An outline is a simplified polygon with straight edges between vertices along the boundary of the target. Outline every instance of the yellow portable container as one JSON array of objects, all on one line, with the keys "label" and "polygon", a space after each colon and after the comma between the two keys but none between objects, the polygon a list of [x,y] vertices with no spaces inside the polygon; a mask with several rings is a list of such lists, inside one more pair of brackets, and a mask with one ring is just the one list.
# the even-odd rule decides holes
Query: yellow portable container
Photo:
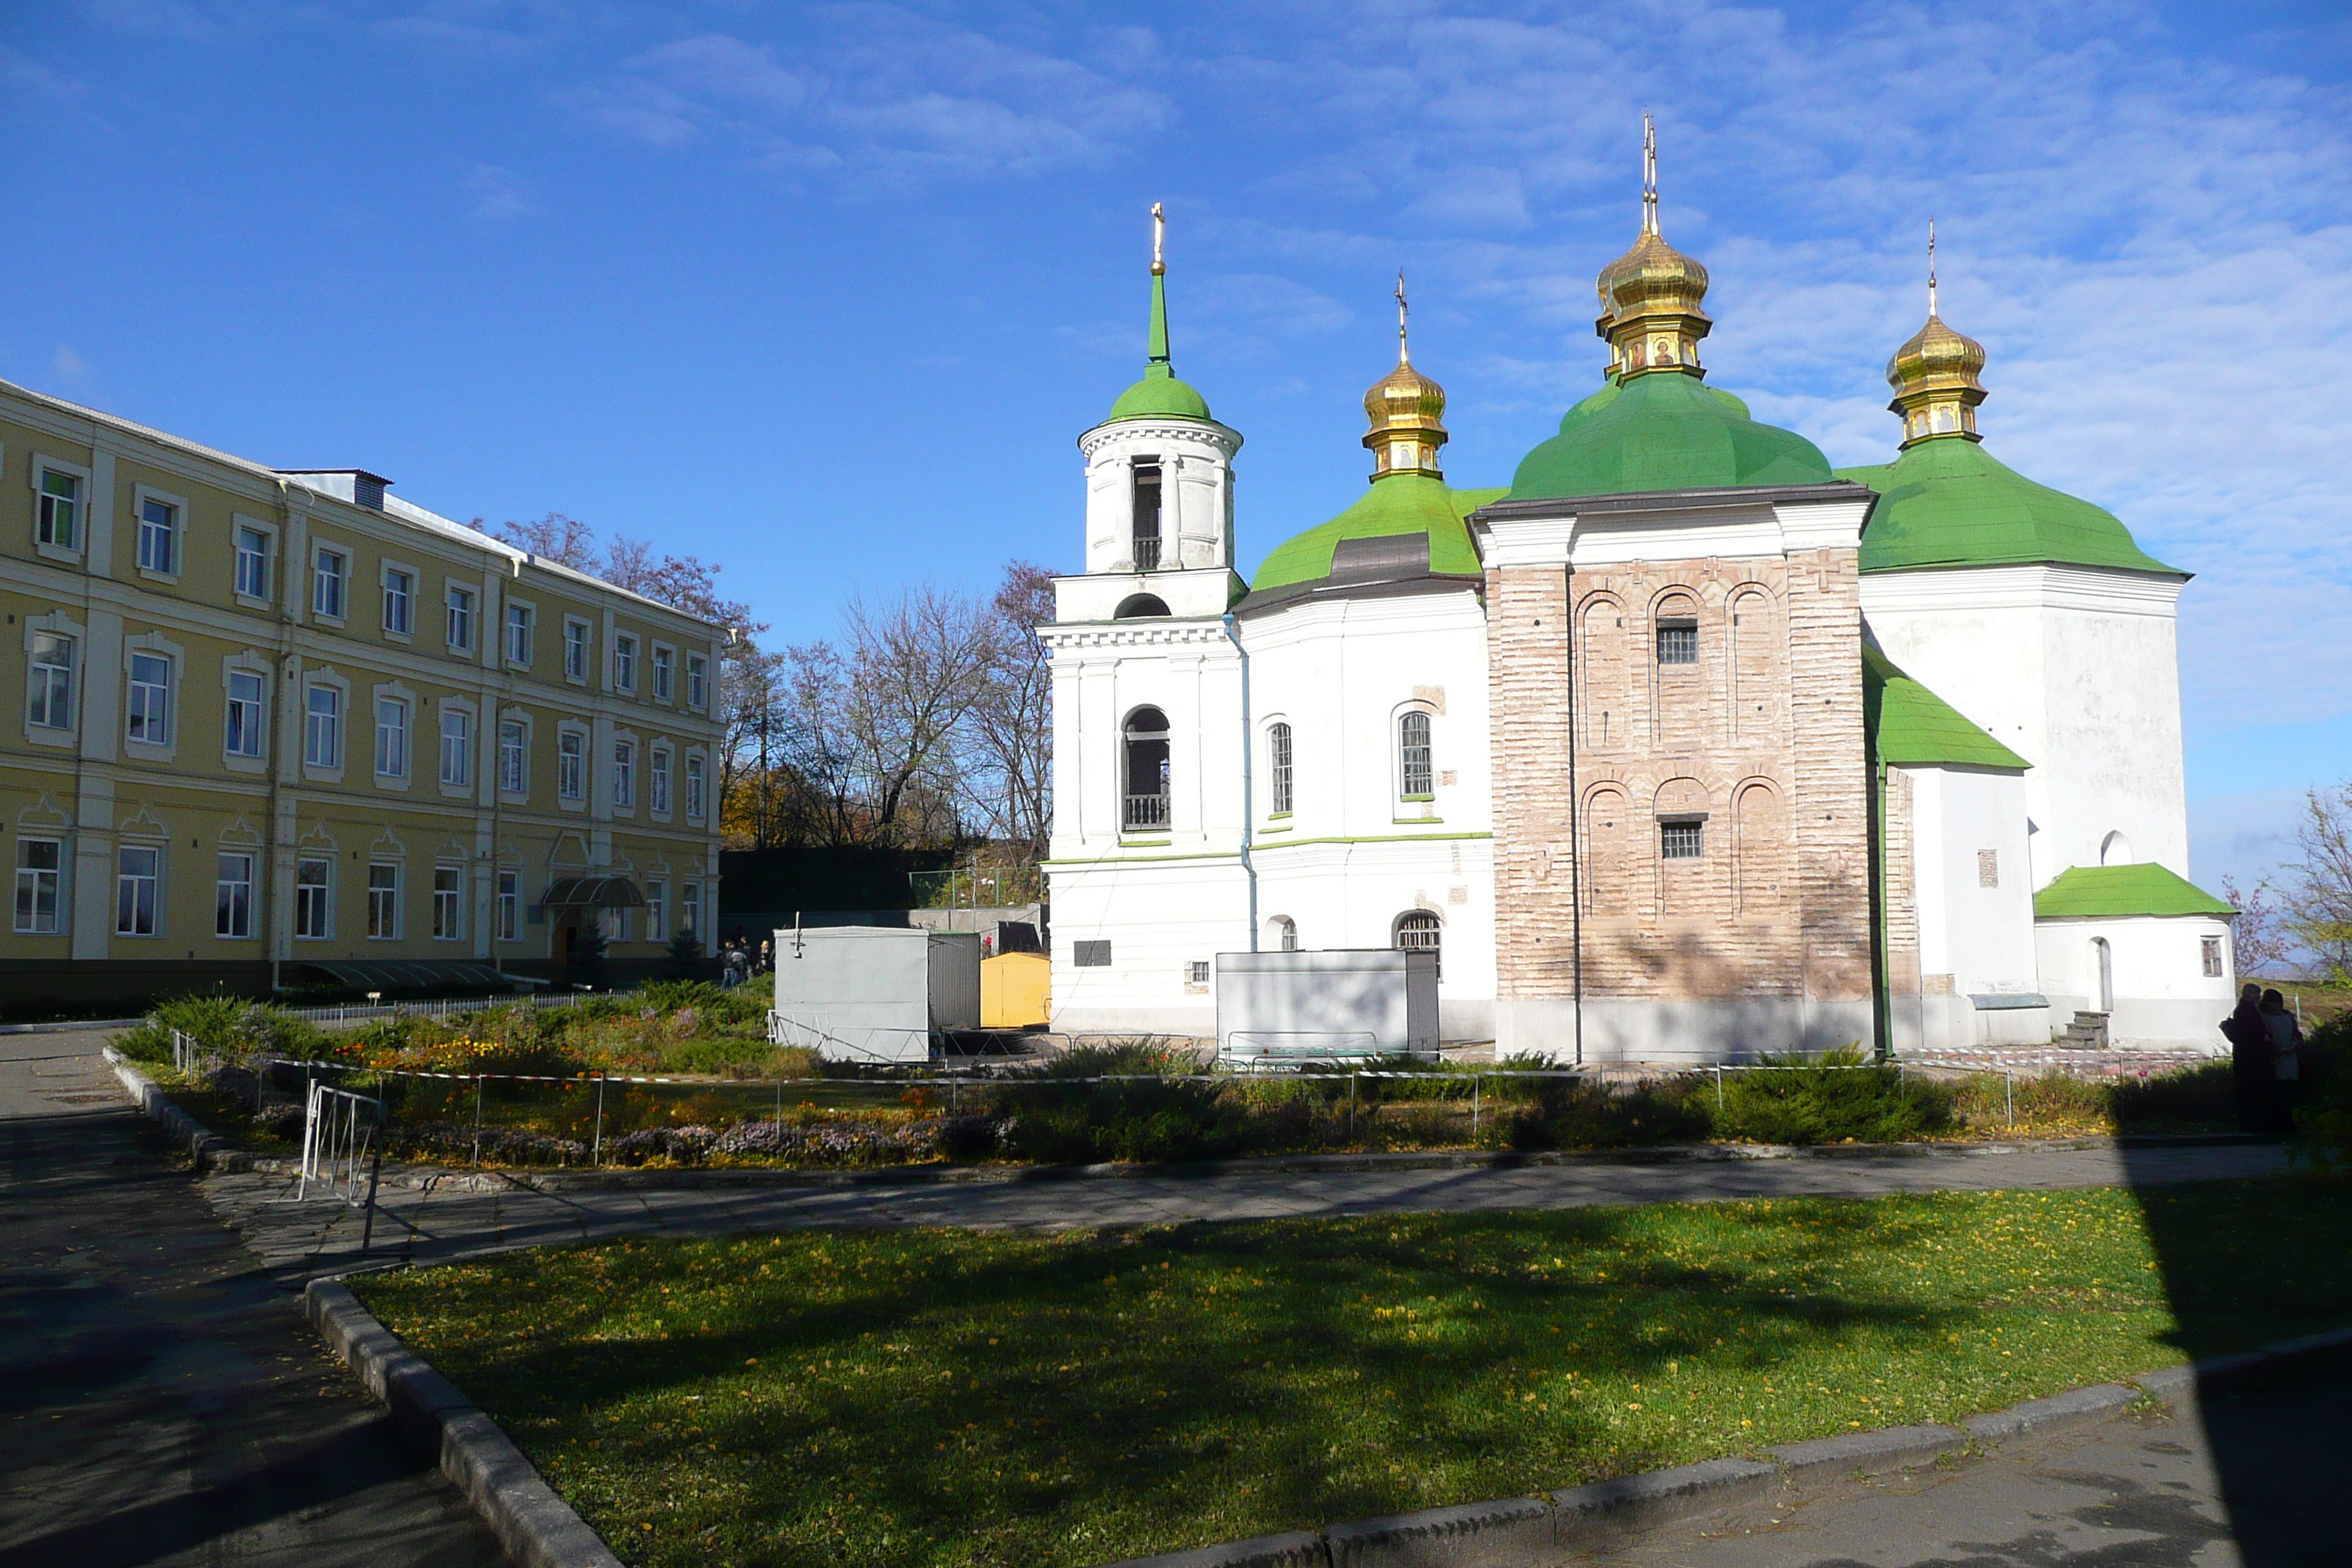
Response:
[{"label": "yellow portable container", "polygon": [[1039,952],[1012,952],[988,958],[981,963],[982,1026],[993,1029],[1043,1026],[1049,1021],[1050,959]]}]

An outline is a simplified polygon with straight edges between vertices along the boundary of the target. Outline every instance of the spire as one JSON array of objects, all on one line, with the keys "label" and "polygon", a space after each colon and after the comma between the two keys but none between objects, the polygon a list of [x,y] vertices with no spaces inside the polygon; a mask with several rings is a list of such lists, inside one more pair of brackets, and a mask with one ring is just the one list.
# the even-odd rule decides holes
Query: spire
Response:
[{"label": "spire", "polygon": [[1654,119],[1645,112],[1643,122],[1643,181],[1641,230],[1633,247],[1602,271],[1596,282],[1602,307],[1595,332],[1612,344],[1612,361],[1608,374],[1614,380],[1658,370],[1702,375],[1696,346],[1711,329],[1711,320],[1701,308],[1709,283],[1705,267],[1664,243],[1659,227],[1655,131]]},{"label": "spire", "polygon": [[1396,368],[1367,392],[1363,403],[1371,426],[1361,443],[1375,454],[1374,481],[1399,474],[1415,474],[1442,479],[1437,452],[1449,437],[1442,421],[1446,397],[1441,386],[1412,366],[1409,356],[1408,328],[1409,308],[1402,268],[1394,292],[1398,307],[1398,360]]},{"label": "spire", "polygon": [[1904,447],[1927,440],[1950,436],[1978,441],[1976,410],[1987,395],[1979,375],[1987,359],[1982,345],[1944,323],[1939,317],[1934,219],[1930,217],[1928,234],[1928,317],[1926,324],[1896,351],[1886,368],[1886,379],[1896,394],[1888,408],[1904,417]]},{"label": "spire", "polygon": [[1152,289],[1148,342],[1148,375],[1172,376],[1165,301],[1164,216],[1161,204],[1155,202],[1151,210],[1153,224],[1153,258],[1151,265]]}]

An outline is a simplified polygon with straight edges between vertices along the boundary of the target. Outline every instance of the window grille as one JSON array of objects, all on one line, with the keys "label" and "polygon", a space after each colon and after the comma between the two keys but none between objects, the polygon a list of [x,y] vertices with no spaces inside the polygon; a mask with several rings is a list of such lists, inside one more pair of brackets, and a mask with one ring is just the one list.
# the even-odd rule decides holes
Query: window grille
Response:
[{"label": "window grille", "polygon": [[1656,628],[1656,662],[1662,666],[1696,665],[1698,661],[1698,634],[1696,619],[1660,619]]},{"label": "window grille", "polygon": [[1191,961],[1188,965],[1188,984],[1201,985],[1209,984],[1212,976],[1212,963],[1208,961]]},{"label": "window grille", "polygon": [[1436,914],[1424,910],[1408,911],[1398,919],[1394,930],[1394,945],[1398,950],[1409,952],[1425,951],[1438,956],[1438,972],[1442,977],[1442,922]]},{"label": "window grille", "polygon": [[1426,798],[1433,794],[1430,715],[1417,710],[1400,716],[1399,728],[1401,793],[1406,798]]},{"label": "window grille", "polygon": [[1661,822],[1660,826],[1661,857],[1667,860],[1696,860],[1703,858],[1703,823],[1694,820]]}]

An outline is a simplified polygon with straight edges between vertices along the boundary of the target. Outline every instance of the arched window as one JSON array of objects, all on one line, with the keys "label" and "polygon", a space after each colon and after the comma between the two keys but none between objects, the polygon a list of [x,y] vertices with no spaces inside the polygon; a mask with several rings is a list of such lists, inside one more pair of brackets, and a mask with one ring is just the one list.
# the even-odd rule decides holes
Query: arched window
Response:
[{"label": "arched window", "polygon": [[1442,978],[1442,921],[1434,912],[1418,910],[1406,912],[1397,918],[1393,930],[1393,945],[1397,950],[1410,952],[1427,952],[1436,958],[1438,973]]},{"label": "arched window", "polygon": [[1156,570],[1161,563],[1162,471],[1156,458],[1139,457],[1133,468],[1132,510],[1132,544],[1135,569],[1139,572]]},{"label": "arched window", "polygon": [[2134,863],[2131,845],[2126,836],[2118,829],[2105,834],[2100,847],[2100,866],[2121,866]]},{"label": "arched window", "polygon": [[1298,940],[1296,921],[1287,916],[1276,916],[1268,923],[1267,936],[1273,951],[1287,952],[1298,951]]},{"label": "arched window", "polygon": [[1160,709],[1145,706],[1131,712],[1124,727],[1124,809],[1121,822],[1126,828],[1166,828],[1170,823],[1170,748],[1167,718]]},{"label": "arched window", "polygon": [[1157,595],[1147,594],[1137,594],[1125,598],[1114,611],[1114,618],[1120,619],[1170,616],[1171,612],[1165,602]]},{"label": "arched window", "polygon": [[1268,728],[1270,813],[1276,816],[1289,816],[1294,809],[1292,728],[1286,722],[1276,722]]},{"label": "arched window", "polygon": [[1406,799],[1426,799],[1433,796],[1433,781],[1430,714],[1417,710],[1401,714],[1398,726],[1400,794]]}]

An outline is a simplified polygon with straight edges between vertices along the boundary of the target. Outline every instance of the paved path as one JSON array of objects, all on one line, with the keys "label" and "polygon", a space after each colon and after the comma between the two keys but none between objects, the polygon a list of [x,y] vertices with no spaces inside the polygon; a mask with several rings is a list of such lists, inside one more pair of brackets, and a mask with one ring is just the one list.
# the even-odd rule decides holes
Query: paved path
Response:
[{"label": "paved path", "polygon": [[0,1566],[221,1563],[474,1568],[504,1562],[495,1542],[458,1496],[326,1352],[281,1283],[262,1273],[173,1164],[152,1122],[131,1108],[99,1057],[95,1034],[0,1036]]},{"label": "paved path", "polygon": [[2091,1429],[2000,1447],[1989,1459],[1912,1479],[1845,1488],[1779,1512],[1762,1510],[1738,1520],[1668,1527],[1603,1560],[1627,1568],[2338,1568],[2352,1558],[2336,1507],[2352,1461],[2352,1373],[2340,1368],[2260,1390],[2184,1402],[2165,1418],[2123,1417]]},{"label": "paved path", "polygon": [[[373,1257],[426,1262],[491,1250],[649,1233],[710,1235],[812,1226],[1051,1228],[1417,1211],[1501,1210],[1802,1195],[1857,1196],[1896,1192],[2137,1185],[2273,1173],[2284,1167],[2284,1151],[2265,1144],[2125,1149],[2096,1147],[1953,1150],[1667,1163],[1625,1162],[1498,1168],[1325,1172],[1233,1171],[1035,1180],[547,1194],[519,1188],[490,1194],[383,1189]],[[294,1200],[294,1183],[278,1177],[238,1173],[208,1179],[205,1194],[272,1270],[289,1278],[350,1268],[359,1260],[360,1216],[334,1202]]]}]

